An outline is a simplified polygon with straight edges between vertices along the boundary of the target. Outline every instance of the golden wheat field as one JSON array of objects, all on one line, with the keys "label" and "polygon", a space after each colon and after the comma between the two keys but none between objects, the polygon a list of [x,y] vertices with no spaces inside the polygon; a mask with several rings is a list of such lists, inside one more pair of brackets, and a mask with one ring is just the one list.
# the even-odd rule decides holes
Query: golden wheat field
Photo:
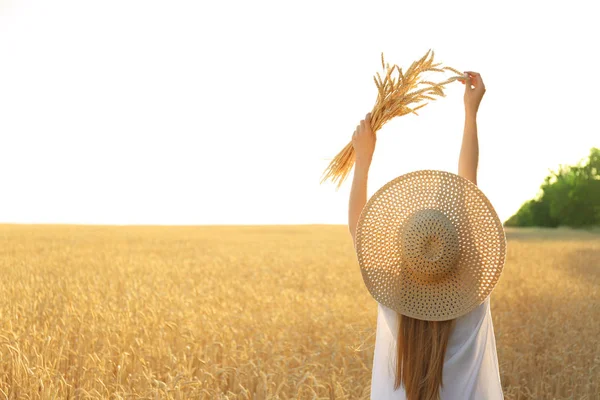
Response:
[{"label": "golden wheat field", "polygon": [[[1,225],[0,234],[0,399],[368,399],[377,305],[365,289],[346,226],[194,227],[134,227]],[[600,399],[600,234],[568,230],[508,229],[508,260],[491,302],[503,388],[507,399]]]}]

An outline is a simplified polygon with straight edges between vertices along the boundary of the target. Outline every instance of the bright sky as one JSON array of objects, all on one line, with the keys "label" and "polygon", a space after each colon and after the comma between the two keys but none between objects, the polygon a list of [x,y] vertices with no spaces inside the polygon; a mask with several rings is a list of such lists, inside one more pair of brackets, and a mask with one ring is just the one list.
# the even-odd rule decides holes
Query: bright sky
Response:
[{"label": "bright sky", "polygon": [[[346,223],[351,176],[339,191],[333,184],[319,184],[328,162],[347,144],[356,125],[374,105],[377,91],[371,76],[381,70],[380,54],[404,69],[432,48],[436,61],[458,69],[481,72],[487,89],[478,117],[480,148],[479,184],[504,221],[537,192],[549,169],[581,160],[593,146],[600,147],[599,97],[597,39],[600,33],[594,2],[451,2],[389,1],[383,2],[281,1],[27,0],[0,0],[0,222],[114,224],[263,224]],[[421,109],[420,116],[399,117],[380,130],[369,182],[369,195],[398,175],[418,169],[456,170],[463,125],[463,85],[456,83],[447,88],[447,96]]]}]

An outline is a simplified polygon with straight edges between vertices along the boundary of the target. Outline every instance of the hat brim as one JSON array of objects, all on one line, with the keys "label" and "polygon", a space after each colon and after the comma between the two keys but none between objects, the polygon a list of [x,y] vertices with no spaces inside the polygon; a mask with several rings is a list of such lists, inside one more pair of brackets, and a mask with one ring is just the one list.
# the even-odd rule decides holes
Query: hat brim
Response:
[{"label": "hat brim", "polygon": [[[466,314],[482,303],[492,292],[502,272],[506,255],[506,238],[502,224],[492,204],[480,189],[470,181],[452,173],[434,170],[421,170],[402,175],[387,183],[372,196],[363,209],[357,225],[355,249],[365,285],[375,300],[403,315],[422,320],[438,321],[454,319]],[[452,223],[458,232],[460,252],[456,265],[443,277],[434,281],[426,280],[403,265],[400,241],[403,224],[413,213],[424,209],[435,209],[441,211]]]}]

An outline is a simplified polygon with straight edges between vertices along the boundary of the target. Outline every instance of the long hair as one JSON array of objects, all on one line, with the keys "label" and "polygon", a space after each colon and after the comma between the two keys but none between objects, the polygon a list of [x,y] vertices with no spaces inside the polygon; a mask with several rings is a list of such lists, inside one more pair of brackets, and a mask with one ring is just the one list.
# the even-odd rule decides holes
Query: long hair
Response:
[{"label": "long hair", "polygon": [[397,341],[396,373],[394,389],[398,389],[403,383],[407,400],[439,400],[442,378],[444,359],[447,346],[454,320],[440,321],[427,321],[415,319],[404,315],[398,314],[399,319]]}]

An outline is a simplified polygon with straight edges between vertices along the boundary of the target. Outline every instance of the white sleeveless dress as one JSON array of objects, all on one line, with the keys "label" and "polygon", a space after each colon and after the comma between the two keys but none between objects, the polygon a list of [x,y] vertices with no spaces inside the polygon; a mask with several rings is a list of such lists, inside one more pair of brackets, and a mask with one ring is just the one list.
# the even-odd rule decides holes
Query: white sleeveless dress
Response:
[{"label": "white sleeveless dress", "polygon": [[[450,336],[443,367],[443,384],[440,394],[440,400],[499,400],[504,398],[501,386],[494,331],[492,321],[490,307],[490,296],[485,301],[471,312],[457,319],[454,329]],[[398,324],[397,314],[392,310],[378,303],[378,314],[371,387],[371,400],[406,400],[403,386],[394,392],[396,343]]]}]

